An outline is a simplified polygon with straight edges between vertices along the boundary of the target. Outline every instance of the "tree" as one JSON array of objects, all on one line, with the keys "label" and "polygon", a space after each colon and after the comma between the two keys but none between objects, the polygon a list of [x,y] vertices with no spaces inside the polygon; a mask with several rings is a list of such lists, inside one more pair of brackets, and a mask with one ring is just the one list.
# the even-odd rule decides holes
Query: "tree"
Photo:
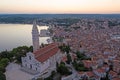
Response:
[{"label": "tree", "polygon": [[1,63],[0,65],[0,72],[4,73],[5,72],[5,68]]},{"label": "tree", "polygon": [[109,65],[109,70],[113,70],[113,65],[111,65],[113,64]]},{"label": "tree", "polygon": [[8,65],[9,59],[7,58],[3,58],[2,60],[1,58],[0,64],[1,64],[5,67]]},{"label": "tree", "polygon": [[[26,46],[21,46],[16,48],[15,48],[11,51],[14,55],[14,56],[17,61],[17,62],[21,63],[21,57],[25,56],[28,51],[29,53],[30,48],[29,48]],[[32,47],[31,46],[31,48],[32,48]]]},{"label": "tree", "polygon": [[91,71],[91,69],[90,68],[86,68],[82,62],[77,62],[75,59],[73,63],[72,63],[74,67],[77,71]]},{"label": "tree", "polygon": [[52,77],[48,77],[43,80],[53,80]]},{"label": "tree", "polygon": [[82,80],[89,80],[88,77],[89,76],[84,75],[82,78]]},{"label": "tree", "polygon": [[56,73],[57,72],[53,71],[52,70],[51,74],[52,79]]},{"label": "tree", "polygon": [[84,67],[78,67],[78,71],[84,71]]},{"label": "tree", "polygon": [[70,72],[66,66],[64,65],[66,64],[59,64],[58,69],[57,67],[57,72],[58,72],[62,75],[69,75],[70,73]]},{"label": "tree", "polygon": [[67,62],[69,65],[71,61],[72,63],[72,60],[70,54],[67,54]]},{"label": "tree", "polygon": [[110,71],[106,72],[105,80],[110,80],[109,77],[109,72]]},{"label": "tree", "polygon": [[91,58],[86,56],[84,52],[81,52],[77,51],[76,54],[78,59],[83,60],[91,60]]},{"label": "tree", "polygon": [[7,58],[8,56],[7,57],[8,52],[6,51],[4,51],[0,53],[0,58]]},{"label": "tree", "polygon": [[33,52],[33,46],[30,46],[29,49],[30,52]]},{"label": "tree", "polygon": [[60,50],[64,52],[69,53],[70,51],[71,50],[69,45],[62,44],[64,45],[60,46],[59,45]]},{"label": "tree", "polygon": [[6,80],[6,76],[1,72],[0,73],[0,80]]},{"label": "tree", "polygon": [[101,78],[100,80],[110,80],[109,77],[109,71],[107,71],[106,74],[106,76]]},{"label": "tree", "polygon": [[41,43],[41,47],[44,47],[45,46],[44,43]]},{"label": "tree", "polygon": [[19,64],[20,62],[21,64],[21,57],[23,57],[23,55],[21,54],[17,54],[16,53],[15,58]]},{"label": "tree", "polygon": [[38,78],[37,80],[44,80],[42,78]]},{"label": "tree", "polygon": [[8,58],[11,62],[13,57],[14,56],[12,52],[10,51],[6,51],[8,50],[1,52],[0,55],[0,60],[4,58]]},{"label": "tree", "polygon": [[68,53],[69,53],[71,49],[70,50],[70,46],[66,46],[65,50],[67,54]]},{"label": "tree", "polygon": [[85,55],[84,54],[79,52],[78,50],[76,53],[76,54],[79,59],[82,59]]}]

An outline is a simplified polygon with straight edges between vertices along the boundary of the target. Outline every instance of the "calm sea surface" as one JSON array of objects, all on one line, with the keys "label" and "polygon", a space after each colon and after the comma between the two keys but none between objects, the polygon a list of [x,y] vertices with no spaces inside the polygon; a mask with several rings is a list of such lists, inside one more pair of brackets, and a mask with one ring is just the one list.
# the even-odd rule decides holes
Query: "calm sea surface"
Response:
[{"label": "calm sea surface", "polygon": [[[32,34],[31,36],[32,26],[34,25],[19,24],[0,24],[0,51],[7,50],[5,49],[9,50],[13,50],[12,49],[17,47],[20,46],[24,46],[24,45],[28,46],[32,45]],[[47,43],[47,41],[46,40],[50,37],[40,37],[40,44],[43,43]],[[49,27],[45,26],[38,26],[40,32],[41,29],[46,29]]]}]

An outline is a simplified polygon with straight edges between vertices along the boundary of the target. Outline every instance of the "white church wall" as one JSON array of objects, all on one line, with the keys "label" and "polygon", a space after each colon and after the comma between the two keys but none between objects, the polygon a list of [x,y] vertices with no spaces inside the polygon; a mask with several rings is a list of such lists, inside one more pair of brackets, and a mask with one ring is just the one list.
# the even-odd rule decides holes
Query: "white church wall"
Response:
[{"label": "white church wall", "polygon": [[55,55],[49,58],[50,62],[50,67],[53,67],[54,68],[55,63],[56,65]]},{"label": "white church wall", "polygon": [[26,57],[22,57],[21,59],[22,61],[22,65],[23,67],[27,66],[26,59]]},{"label": "white church wall", "polygon": [[26,54],[27,63],[31,64],[35,63],[35,58],[33,53],[29,52]]},{"label": "white church wall", "polygon": [[40,64],[42,65],[39,66],[41,66],[41,70],[40,71],[42,72],[47,69],[50,65],[50,60],[49,59],[44,62]]},{"label": "white church wall", "polygon": [[[30,54],[32,53],[27,53],[27,56],[26,57],[22,57],[22,66],[36,71],[39,72],[40,72],[41,68],[41,66],[40,62],[39,62],[32,56],[35,56]],[[29,56],[31,56],[31,60],[30,61]]]},{"label": "white church wall", "polygon": [[22,57],[22,66],[29,68],[30,68],[34,69],[34,65],[35,61],[34,54],[30,52],[29,51],[26,55],[26,57]]},{"label": "white church wall", "polygon": [[35,61],[33,64],[33,68],[32,69],[37,71],[40,72],[41,68],[41,63],[36,60]]},{"label": "white church wall", "polygon": [[62,55],[59,50],[55,56],[56,61],[59,63],[60,63],[62,58]]}]

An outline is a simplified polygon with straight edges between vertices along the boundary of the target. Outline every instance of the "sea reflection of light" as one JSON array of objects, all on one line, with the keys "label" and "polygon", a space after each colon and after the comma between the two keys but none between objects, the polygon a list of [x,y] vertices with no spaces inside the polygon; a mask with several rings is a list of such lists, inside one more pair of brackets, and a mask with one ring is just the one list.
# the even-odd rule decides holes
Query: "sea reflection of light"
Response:
[{"label": "sea reflection of light", "polygon": [[[28,25],[18,24],[0,24],[0,51],[7,50],[5,49],[11,50],[11,49],[16,47],[25,45],[29,46],[32,45],[32,34],[31,36],[32,25]],[[43,43],[47,43],[46,39],[50,38],[48,37],[44,37],[40,38],[40,44]],[[40,30],[41,29],[46,29],[49,27],[43,26],[37,28],[39,28],[39,32]]]}]

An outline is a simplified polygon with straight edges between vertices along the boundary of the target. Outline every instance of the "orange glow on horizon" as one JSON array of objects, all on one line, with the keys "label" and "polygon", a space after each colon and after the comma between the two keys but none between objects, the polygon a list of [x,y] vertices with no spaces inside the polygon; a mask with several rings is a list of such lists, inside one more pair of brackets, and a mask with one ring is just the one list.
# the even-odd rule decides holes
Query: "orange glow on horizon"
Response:
[{"label": "orange glow on horizon", "polygon": [[120,13],[120,0],[0,0],[0,13],[39,13],[37,14],[42,13]]}]

